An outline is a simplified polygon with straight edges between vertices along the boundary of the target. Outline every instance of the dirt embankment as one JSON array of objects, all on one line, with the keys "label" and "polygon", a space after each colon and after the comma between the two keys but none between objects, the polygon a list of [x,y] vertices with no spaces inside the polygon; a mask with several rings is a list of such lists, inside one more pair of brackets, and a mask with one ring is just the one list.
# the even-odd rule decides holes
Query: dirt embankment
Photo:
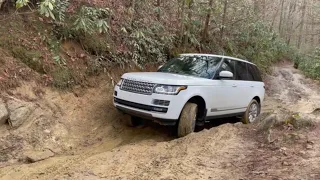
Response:
[{"label": "dirt embankment", "polygon": [[144,127],[136,128],[128,128],[121,122],[124,116],[115,111],[112,105],[112,88],[109,83],[102,83],[99,87],[73,93],[60,93],[47,89],[38,95],[34,90],[37,85],[33,84],[24,85],[4,97],[18,97],[23,100],[32,103],[37,107],[32,116],[17,129],[10,129],[8,125],[0,126],[1,151],[0,160],[0,179],[7,179],[174,179],[320,179],[320,173],[320,138],[320,120],[319,109],[320,91],[317,82],[307,79],[298,71],[292,68],[290,64],[284,64],[274,69],[274,74],[267,77],[266,81],[268,93],[263,109],[264,115],[270,117],[251,125],[244,125],[240,123],[218,125],[214,123],[208,125],[209,129],[178,139],[174,136],[173,129],[159,126],[151,123]]}]

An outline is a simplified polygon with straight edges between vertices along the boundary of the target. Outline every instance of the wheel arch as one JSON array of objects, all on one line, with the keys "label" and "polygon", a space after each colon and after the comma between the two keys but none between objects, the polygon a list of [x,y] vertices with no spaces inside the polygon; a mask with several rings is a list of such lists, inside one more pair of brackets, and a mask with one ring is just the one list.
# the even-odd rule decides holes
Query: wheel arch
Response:
[{"label": "wheel arch", "polygon": [[259,96],[256,96],[252,99],[256,100],[259,104],[260,106],[261,104],[261,100]]},{"label": "wheel arch", "polygon": [[198,111],[197,118],[198,116],[197,120],[204,120],[207,114],[207,106],[206,102],[202,96],[198,95],[195,95],[190,98],[189,99],[186,103],[194,103],[198,105]]}]

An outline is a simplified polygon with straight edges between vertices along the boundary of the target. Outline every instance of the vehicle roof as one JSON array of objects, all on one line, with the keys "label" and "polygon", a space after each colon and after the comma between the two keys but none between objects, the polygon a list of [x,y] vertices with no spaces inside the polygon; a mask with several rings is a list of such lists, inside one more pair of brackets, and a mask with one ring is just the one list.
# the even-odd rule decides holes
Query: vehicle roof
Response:
[{"label": "vehicle roof", "polygon": [[255,64],[246,60],[241,59],[233,57],[221,55],[209,54],[193,53],[184,53],[179,55],[184,56],[208,56],[217,57],[226,58],[230,59],[244,62],[255,65]]}]

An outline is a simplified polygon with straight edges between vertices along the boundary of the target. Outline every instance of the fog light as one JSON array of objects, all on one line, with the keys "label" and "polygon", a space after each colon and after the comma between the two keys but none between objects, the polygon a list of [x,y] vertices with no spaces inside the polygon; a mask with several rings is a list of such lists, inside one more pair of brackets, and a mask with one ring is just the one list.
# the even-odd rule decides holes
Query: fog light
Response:
[{"label": "fog light", "polygon": [[153,109],[153,111],[165,113],[169,110],[167,108],[155,107],[151,108]]},{"label": "fog light", "polygon": [[170,104],[170,101],[164,100],[162,100],[154,99],[153,102],[154,105],[167,106],[171,105]]}]

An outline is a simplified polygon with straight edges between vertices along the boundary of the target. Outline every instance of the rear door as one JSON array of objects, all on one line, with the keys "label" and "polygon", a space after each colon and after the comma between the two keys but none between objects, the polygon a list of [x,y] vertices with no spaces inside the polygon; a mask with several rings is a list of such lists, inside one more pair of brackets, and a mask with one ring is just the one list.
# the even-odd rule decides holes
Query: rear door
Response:
[{"label": "rear door", "polygon": [[[260,73],[257,67],[258,66],[252,65],[254,64],[247,63],[249,79],[250,83],[251,81],[250,87],[251,97],[259,96],[261,101],[263,100],[264,96],[265,89],[264,88],[264,84],[261,77]],[[251,102],[251,99],[250,100]]]},{"label": "rear door", "polygon": [[237,102],[236,106],[242,111],[245,111],[249,103],[252,99],[252,91],[251,86],[252,84],[250,80],[249,80],[251,75],[249,75],[248,70],[248,63],[247,63],[243,61],[235,60],[236,72],[236,76],[237,86],[238,90],[236,100],[237,98],[236,104]]}]

